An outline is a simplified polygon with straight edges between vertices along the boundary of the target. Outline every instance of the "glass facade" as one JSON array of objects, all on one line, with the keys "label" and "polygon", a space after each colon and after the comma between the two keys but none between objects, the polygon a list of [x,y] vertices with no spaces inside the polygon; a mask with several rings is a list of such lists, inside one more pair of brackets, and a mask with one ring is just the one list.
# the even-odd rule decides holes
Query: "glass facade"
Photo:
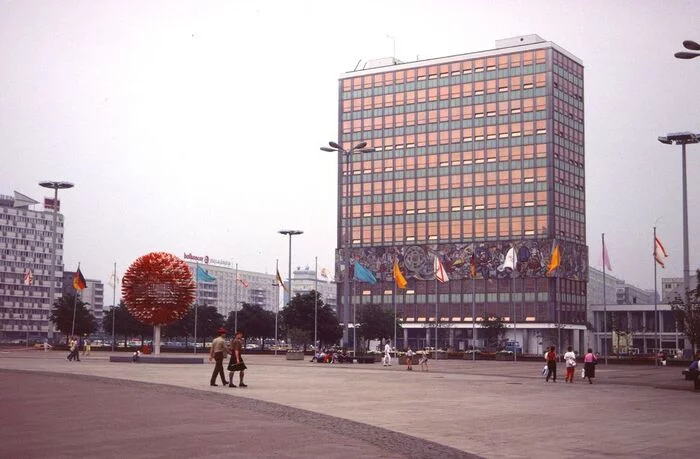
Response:
[{"label": "glass facade", "polygon": [[[351,304],[396,304],[401,319],[407,322],[434,321],[437,304],[439,321],[472,322],[472,297],[476,303],[476,320],[491,316],[514,317],[520,322],[554,322],[561,313],[561,323],[585,324],[587,251],[585,229],[583,66],[549,42],[540,46],[514,47],[484,53],[389,66],[349,73],[339,80],[339,137],[346,150],[363,140],[376,151],[343,156],[339,169],[339,197],[338,261],[342,260],[344,247],[349,249],[351,257],[378,275],[378,284],[353,283]],[[409,282],[408,289],[394,295],[391,268],[395,257]],[[432,258],[439,257],[451,280],[437,285],[432,280]],[[562,250],[562,268],[548,276],[547,269],[555,239]],[[510,247],[520,256],[515,270],[500,269]]]}]

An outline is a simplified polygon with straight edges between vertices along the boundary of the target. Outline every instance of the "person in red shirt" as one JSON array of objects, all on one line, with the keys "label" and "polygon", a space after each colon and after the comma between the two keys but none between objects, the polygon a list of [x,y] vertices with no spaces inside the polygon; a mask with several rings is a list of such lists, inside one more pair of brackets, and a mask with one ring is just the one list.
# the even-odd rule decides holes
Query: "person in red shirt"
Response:
[{"label": "person in red shirt", "polygon": [[546,365],[547,363],[547,369],[546,382],[548,382],[551,376],[554,382],[556,382],[556,367],[557,369],[556,361],[557,355],[556,357],[555,347],[551,346],[549,350],[545,355]]}]

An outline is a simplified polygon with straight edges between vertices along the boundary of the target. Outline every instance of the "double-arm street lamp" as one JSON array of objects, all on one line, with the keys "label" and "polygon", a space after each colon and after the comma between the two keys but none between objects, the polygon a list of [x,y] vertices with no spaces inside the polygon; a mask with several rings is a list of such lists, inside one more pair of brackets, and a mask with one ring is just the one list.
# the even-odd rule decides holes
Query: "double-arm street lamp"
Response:
[{"label": "double-arm street lamp", "polygon": [[[56,260],[57,256],[56,251],[57,226],[58,202],[58,189],[68,189],[74,187],[73,183],[62,181],[43,181],[38,184],[45,188],[54,189],[53,212],[52,245],[52,255],[51,270],[49,278],[49,316],[53,305],[55,294],[55,287],[56,281],[55,277],[56,269]],[[49,319],[47,336],[50,341],[53,337],[53,325]]]},{"label": "double-arm street lamp", "polygon": [[[351,188],[353,171],[351,165],[351,157],[353,153],[370,153],[376,151],[372,147],[367,148],[367,142],[361,142],[348,149],[342,148],[337,142],[329,141],[329,147],[320,147],[322,151],[338,153],[338,195],[341,196],[343,175],[347,176],[345,180],[345,200],[339,199],[338,218],[338,228],[342,230],[338,233],[338,247],[342,249],[341,254],[342,257],[341,262],[345,268],[344,284],[343,307],[343,345],[348,346],[349,342],[348,329],[350,317],[350,248],[352,245],[352,209]],[[341,237],[343,225],[346,228],[345,233],[345,240]],[[342,169],[343,159],[345,166],[345,175]],[[343,216],[345,219],[345,225],[343,223]]]},{"label": "double-arm street lamp", "polygon": [[683,218],[683,266],[684,288],[684,298],[686,298],[690,289],[689,249],[688,222],[687,180],[686,167],[686,145],[691,144],[700,143],[700,134],[696,134],[688,132],[682,132],[680,133],[672,133],[665,136],[657,137],[660,142],[666,144],[680,144],[682,147],[682,196]]},{"label": "double-arm street lamp", "polygon": [[694,41],[690,40],[683,41],[683,46],[687,49],[696,52],[691,52],[681,51],[674,54],[675,57],[681,59],[692,59],[700,55],[700,44]]}]

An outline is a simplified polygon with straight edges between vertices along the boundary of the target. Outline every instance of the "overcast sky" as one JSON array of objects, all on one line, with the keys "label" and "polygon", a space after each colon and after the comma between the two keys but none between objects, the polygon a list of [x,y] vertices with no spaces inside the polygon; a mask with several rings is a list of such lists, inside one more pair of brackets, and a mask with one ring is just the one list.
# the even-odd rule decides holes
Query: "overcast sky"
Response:
[{"label": "overcast sky", "polygon": [[[408,61],[493,49],[497,39],[535,33],[577,55],[585,65],[586,171],[587,236],[592,266],[600,267],[601,233],[605,232],[614,275],[643,288],[653,288],[652,231],[654,224],[669,253],[667,267],[658,276],[682,276],[681,147],[660,144],[656,138],[670,132],[700,130],[700,60],[682,61],[672,57],[686,38],[700,42],[700,1],[361,1],[56,1],[0,0],[0,193],[10,195],[15,190],[40,200],[52,193],[36,184],[43,180],[67,180],[76,186],[60,194],[65,218],[65,270],[75,270],[79,262],[86,277],[107,281],[115,261],[120,274],[138,257],[151,251],[188,252],[239,263],[239,269],[273,273],[276,259],[286,277],[288,240],[276,231],[287,228],[304,230],[293,242],[293,265],[328,267],[333,266],[336,237],[336,156],[318,150],[337,135],[337,78],[362,60],[392,56]],[[700,265],[700,145],[688,147],[691,270]]]}]

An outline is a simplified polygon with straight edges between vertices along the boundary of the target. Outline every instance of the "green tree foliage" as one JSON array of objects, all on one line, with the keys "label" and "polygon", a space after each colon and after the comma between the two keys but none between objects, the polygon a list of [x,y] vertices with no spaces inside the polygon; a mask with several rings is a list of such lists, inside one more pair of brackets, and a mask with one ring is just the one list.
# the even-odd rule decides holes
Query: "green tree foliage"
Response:
[{"label": "green tree foliage", "polygon": [[505,335],[506,330],[503,319],[504,318],[498,316],[496,317],[489,317],[483,320],[481,324],[482,326],[482,332],[485,342],[485,347],[499,347],[499,346]]},{"label": "green tree foliage", "polygon": [[396,324],[393,311],[389,311],[377,305],[370,304],[364,305],[360,308],[359,321],[360,328],[359,329],[360,335],[369,345],[369,340],[376,339],[384,339],[389,338],[393,339],[394,331]]},{"label": "green tree foliage", "polygon": [[[298,337],[305,336],[304,346],[313,340],[314,332],[314,314],[315,306],[317,306],[317,316],[318,338],[322,345],[327,344],[336,343],[342,336],[342,331],[336,315],[330,307],[324,304],[319,293],[313,290],[304,294],[298,294],[290,301],[288,306],[280,312],[283,323],[283,331],[289,335],[291,330],[297,329],[303,333],[294,332]],[[318,295],[317,304],[316,297]]]},{"label": "green tree foliage", "polygon": [[[50,319],[56,326],[68,339],[72,329],[75,335],[84,335],[93,333],[97,328],[97,323],[93,315],[85,306],[87,303],[76,297],[74,294],[66,293],[59,299],[55,301],[50,315]],[[73,328],[74,309],[75,311],[75,327]]]},{"label": "green tree foliage", "polygon": [[[264,339],[275,337],[275,315],[273,312],[264,310],[261,306],[244,303],[241,310],[238,313],[237,321],[238,325],[238,330],[242,330],[246,339],[251,338],[262,338],[264,347]],[[236,324],[236,316],[235,312],[231,312],[227,318],[225,327],[231,332],[235,332]]]},{"label": "green tree foliage", "polygon": [[[218,329],[224,326],[224,318],[222,314],[220,314],[214,306],[197,306],[197,340],[204,344],[208,341],[211,341],[218,333]],[[187,317],[192,321],[187,323],[189,325],[188,329],[194,330],[194,321],[195,317],[194,310]]]},{"label": "green tree foliage", "polygon": [[112,318],[114,315],[114,325],[115,335],[123,338],[125,346],[128,338],[139,337],[143,340],[146,337],[152,335],[152,326],[139,322],[128,310],[123,300],[120,300],[119,304],[116,308],[106,311],[102,320],[102,328],[107,333],[111,333],[112,327]]},{"label": "green tree foliage", "polygon": [[696,271],[698,284],[696,288],[687,294],[685,300],[678,298],[673,300],[670,304],[678,325],[678,329],[684,333],[693,347],[693,349],[696,353],[700,340],[700,270]]}]

